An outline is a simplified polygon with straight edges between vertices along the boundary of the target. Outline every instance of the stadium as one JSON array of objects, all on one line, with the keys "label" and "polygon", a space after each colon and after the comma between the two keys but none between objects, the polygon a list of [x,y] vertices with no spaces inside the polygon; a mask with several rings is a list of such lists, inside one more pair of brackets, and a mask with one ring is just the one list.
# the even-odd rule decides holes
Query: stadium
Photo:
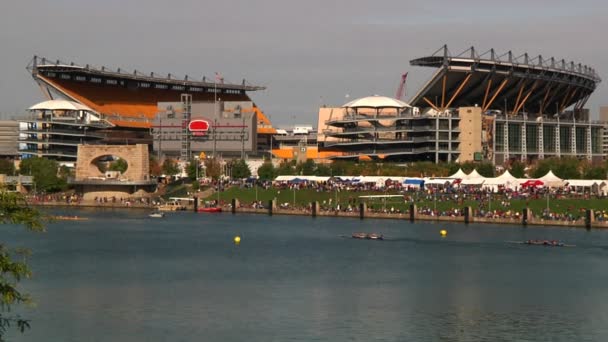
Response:
[{"label": "stadium", "polygon": [[[268,150],[272,134],[276,133],[269,120],[248,96],[248,92],[263,90],[263,86],[251,85],[245,79],[239,84],[228,84],[217,72],[213,78],[194,79],[187,76],[179,79],[170,74],[164,75],[153,73],[145,74],[139,71],[129,71],[62,62],[34,56],[27,68],[48,100],[69,100],[65,102],[48,102],[46,108],[43,103],[30,108],[31,115],[21,121],[27,125],[27,129],[21,131],[21,154],[27,155],[47,156],[60,159],[75,160],[77,143],[123,144],[147,144],[151,146],[159,139],[165,139],[163,146],[167,154],[180,155],[182,142],[189,139],[190,133],[183,131],[182,119],[184,114],[190,119],[204,119],[215,124],[218,128],[213,130],[222,149],[223,137],[232,132],[235,119],[247,127],[238,129],[240,136],[247,138],[245,143],[231,144],[229,152],[240,153],[245,145],[247,152],[255,154],[260,150]],[[191,113],[182,106],[184,95],[188,100],[188,108],[196,108],[202,111]],[[77,119],[84,115],[95,117],[95,125]],[[163,127],[159,126],[158,117],[165,117]],[[222,131],[222,127],[229,127],[229,132]],[[196,104],[212,104],[203,107]],[[69,116],[75,120],[66,120]],[[176,112],[178,119],[174,120]]]},{"label": "stadium", "polygon": [[593,68],[572,62],[539,56],[532,57],[526,53],[516,56],[510,51],[500,55],[493,49],[480,54],[472,47],[456,55],[451,54],[446,45],[431,55],[410,60],[412,66],[432,67],[437,69],[432,76],[409,101],[396,107],[389,99],[379,101],[373,97],[350,102],[339,108],[321,108],[319,112],[319,132],[323,134],[319,139],[323,150],[343,153],[333,158],[407,161],[425,160],[434,161],[449,161],[488,160],[500,165],[512,159],[528,161],[550,157],[568,155],[595,160],[603,158],[602,144],[603,124],[591,121],[584,106],[601,79]]}]

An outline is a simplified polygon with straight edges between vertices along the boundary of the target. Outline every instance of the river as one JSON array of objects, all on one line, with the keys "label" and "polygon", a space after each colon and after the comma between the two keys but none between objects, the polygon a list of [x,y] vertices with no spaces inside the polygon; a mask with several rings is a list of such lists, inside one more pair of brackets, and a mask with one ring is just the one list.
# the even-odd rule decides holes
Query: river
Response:
[{"label": "river", "polygon": [[[541,227],[519,227],[383,220],[252,215],[171,213],[162,219],[149,218],[144,210],[70,210],[90,220],[51,223],[46,233],[38,234],[5,225],[2,242],[31,249],[32,278],[22,282],[23,289],[31,295],[36,305],[16,310],[31,321],[32,328],[21,334],[12,329],[6,337],[21,341],[487,341],[608,341],[608,231]],[[557,239],[577,247],[554,248],[505,243],[530,239]],[[386,241],[358,240],[347,238],[355,231],[383,233]],[[237,234],[243,239],[237,247],[232,240]],[[449,231],[445,238],[440,237],[440,229]]]}]

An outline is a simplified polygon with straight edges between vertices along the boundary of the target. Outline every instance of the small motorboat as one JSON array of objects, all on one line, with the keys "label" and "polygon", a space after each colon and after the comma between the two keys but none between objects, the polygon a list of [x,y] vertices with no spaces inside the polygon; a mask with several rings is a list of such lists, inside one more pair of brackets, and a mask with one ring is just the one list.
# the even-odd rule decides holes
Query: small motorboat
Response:
[{"label": "small motorboat", "polygon": [[198,212],[211,213],[218,213],[222,212],[222,208],[220,207],[205,207],[201,208],[198,208]]},{"label": "small motorboat", "polygon": [[151,218],[164,218],[165,214],[162,212],[155,212],[148,215]]}]

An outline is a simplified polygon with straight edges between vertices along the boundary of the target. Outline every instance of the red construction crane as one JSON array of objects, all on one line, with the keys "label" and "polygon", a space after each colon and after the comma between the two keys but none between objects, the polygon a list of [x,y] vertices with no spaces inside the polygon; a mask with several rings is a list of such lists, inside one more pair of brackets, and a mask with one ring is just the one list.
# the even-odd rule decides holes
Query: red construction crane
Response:
[{"label": "red construction crane", "polygon": [[399,100],[401,100],[405,94],[405,86],[408,73],[406,71],[406,73],[401,75],[401,80],[398,88],[396,94],[395,98]]}]

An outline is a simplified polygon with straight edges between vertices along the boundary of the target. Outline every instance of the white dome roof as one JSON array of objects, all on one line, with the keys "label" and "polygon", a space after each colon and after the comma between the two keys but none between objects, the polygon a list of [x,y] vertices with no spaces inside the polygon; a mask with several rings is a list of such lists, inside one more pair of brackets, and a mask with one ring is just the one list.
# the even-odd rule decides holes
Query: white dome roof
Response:
[{"label": "white dome roof", "polygon": [[29,110],[76,110],[74,111],[80,110],[94,112],[91,108],[82,104],[73,101],[63,100],[51,100],[42,102],[35,105],[29,108]]},{"label": "white dome roof", "polygon": [[410,105],[400,100],[383,96],[376,95],[372,96],[361,98],[354,100],[342,106],[344,108],[402,108],[411,107]]}]

